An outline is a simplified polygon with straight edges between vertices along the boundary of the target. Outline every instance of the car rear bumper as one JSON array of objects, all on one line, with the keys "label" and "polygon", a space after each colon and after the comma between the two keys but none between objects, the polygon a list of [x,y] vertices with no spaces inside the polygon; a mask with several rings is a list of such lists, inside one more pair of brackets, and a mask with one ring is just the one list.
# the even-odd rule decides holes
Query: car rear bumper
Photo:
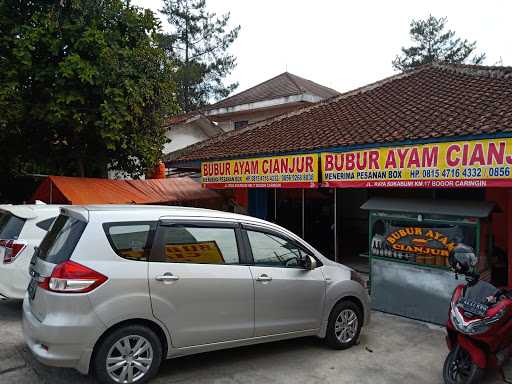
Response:
[{"label": "car rear bumper", "polygon": [[86,339],[92,333],[97,333],[98,324],[87,328],[82,325],[70,326],[63,324],[59,324],[58,320],[52,323],[46,321],[40,322],[31,312],[27,297],[26,296],[23,305],[23,331],[25,342],[37,360],[48,366],[74,368],[83,374],[87,374],[89,370],[89,365],[92,354],[94,344]]}]

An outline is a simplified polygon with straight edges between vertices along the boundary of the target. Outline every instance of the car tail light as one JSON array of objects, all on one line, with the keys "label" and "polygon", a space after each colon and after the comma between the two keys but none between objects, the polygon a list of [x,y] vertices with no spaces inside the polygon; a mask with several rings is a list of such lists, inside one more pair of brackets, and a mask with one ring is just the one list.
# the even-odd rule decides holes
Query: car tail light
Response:
[{"label": "car tail light", "polygon": [[0,246],[5,248],[4,249],[3,264],[9,264],[15,261],[16,257],[20,255],[20,253],[26,248],[26,243],[14,240],[0,240]]},{"label": "car tail light", "polygon": [[65,261],[55,267],[50,277],[48,277],[39,282],[39,287],[50,291],[64,293],[85,293],[93,290],[109,279],[105,276],[87,267],[72,261]]}]

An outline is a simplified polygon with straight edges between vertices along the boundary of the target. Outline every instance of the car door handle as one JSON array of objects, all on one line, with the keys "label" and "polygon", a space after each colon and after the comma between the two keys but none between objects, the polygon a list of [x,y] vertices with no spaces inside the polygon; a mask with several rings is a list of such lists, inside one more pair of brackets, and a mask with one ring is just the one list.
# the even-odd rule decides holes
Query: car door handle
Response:
[{"label": "car door handle", "polygon": [[179,280],[179,277],[174,275],[170,273],[166,273],[162,275],[160,275],[155,277],[155,280],[163,282],[168,282],[175,281]]},{"label": "car door handle", "polygon": [[272,280],[272,277],[269,276],[265,274],[263,274],[259,276],[256,279],[256,281],[264,282],[268,282]]}]

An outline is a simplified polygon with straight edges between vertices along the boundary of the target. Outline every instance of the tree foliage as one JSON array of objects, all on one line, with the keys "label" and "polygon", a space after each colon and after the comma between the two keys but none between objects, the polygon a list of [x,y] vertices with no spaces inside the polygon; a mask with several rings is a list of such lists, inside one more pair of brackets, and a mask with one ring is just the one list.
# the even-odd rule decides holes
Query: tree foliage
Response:
[{"label": "tree foliage", "polygon": [[160,36],[160,43],[177,65],[176,79],[178,100],[183,110],[187,112],[198,108],[206,104],[213,99],[218,99],[226,97],[237,87],[238,83],[224,85],[223,80],[236,67],[236,59],[226,51],[238,36],[240,26],[227,30],[230,17],[229,13],[218,17],[213,13],[207,12],[205,0],[164,0],[164,6],[162,13],[167,16],[168,21],[172,29],[171,33]]},{"label": "tree foliage", "polygon": [[143,10],[120,0],[0,0],[0,143],[5,161],[0,166],[0,173],[45,173],[90,176],[104,176],[108,166],[136,176],[141,174],[159,160],[165,139],[165,132],[161,124],[164,116],[177,110],[174,84],[172,79],[173,67],[162,49],[157,47],[156,39],[160,23],[149,10]]},{"label": "tree foliage", "polygon": [[476,42],[470,42],[466,39],[462,39],[456,36],[455,32],[446,28],[447,18],[437,18],[431,15],[426,20],[412,20],[410,24],[410,37],[414,44],[407,48],[402,46],[401,54],[396,56],[392,63],[394,69],[402,71],[414,68],[420,65],[436,62],[442,62],[459,64],[461,63],[482,64],[486,56],[484,53],[476,54]]}]

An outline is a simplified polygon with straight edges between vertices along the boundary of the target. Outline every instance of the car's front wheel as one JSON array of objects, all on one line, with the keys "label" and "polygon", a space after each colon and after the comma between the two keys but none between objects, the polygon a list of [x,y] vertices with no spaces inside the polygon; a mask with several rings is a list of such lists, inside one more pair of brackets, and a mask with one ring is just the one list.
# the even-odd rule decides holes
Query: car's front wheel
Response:
[{"label": "car's front wheel", "polygon": [[115,330],[104,338],[99,344],[93,360],[94,373],[99,382],[109,384],[115,384],[146,383],[156,374],[160,365],[162,358],[162,345],[158,337],[150,328],[140,325],[129,325]]},{"label": "car's front wheel", "polygon": [[361,330],[363,320],[363,316],[361,310],[358,305],[351,301],[342,301],[335,306],[331,312],[329,319],[325,340],[330,347],[337,349],[347,349],[354,345],[358,340]]}]

